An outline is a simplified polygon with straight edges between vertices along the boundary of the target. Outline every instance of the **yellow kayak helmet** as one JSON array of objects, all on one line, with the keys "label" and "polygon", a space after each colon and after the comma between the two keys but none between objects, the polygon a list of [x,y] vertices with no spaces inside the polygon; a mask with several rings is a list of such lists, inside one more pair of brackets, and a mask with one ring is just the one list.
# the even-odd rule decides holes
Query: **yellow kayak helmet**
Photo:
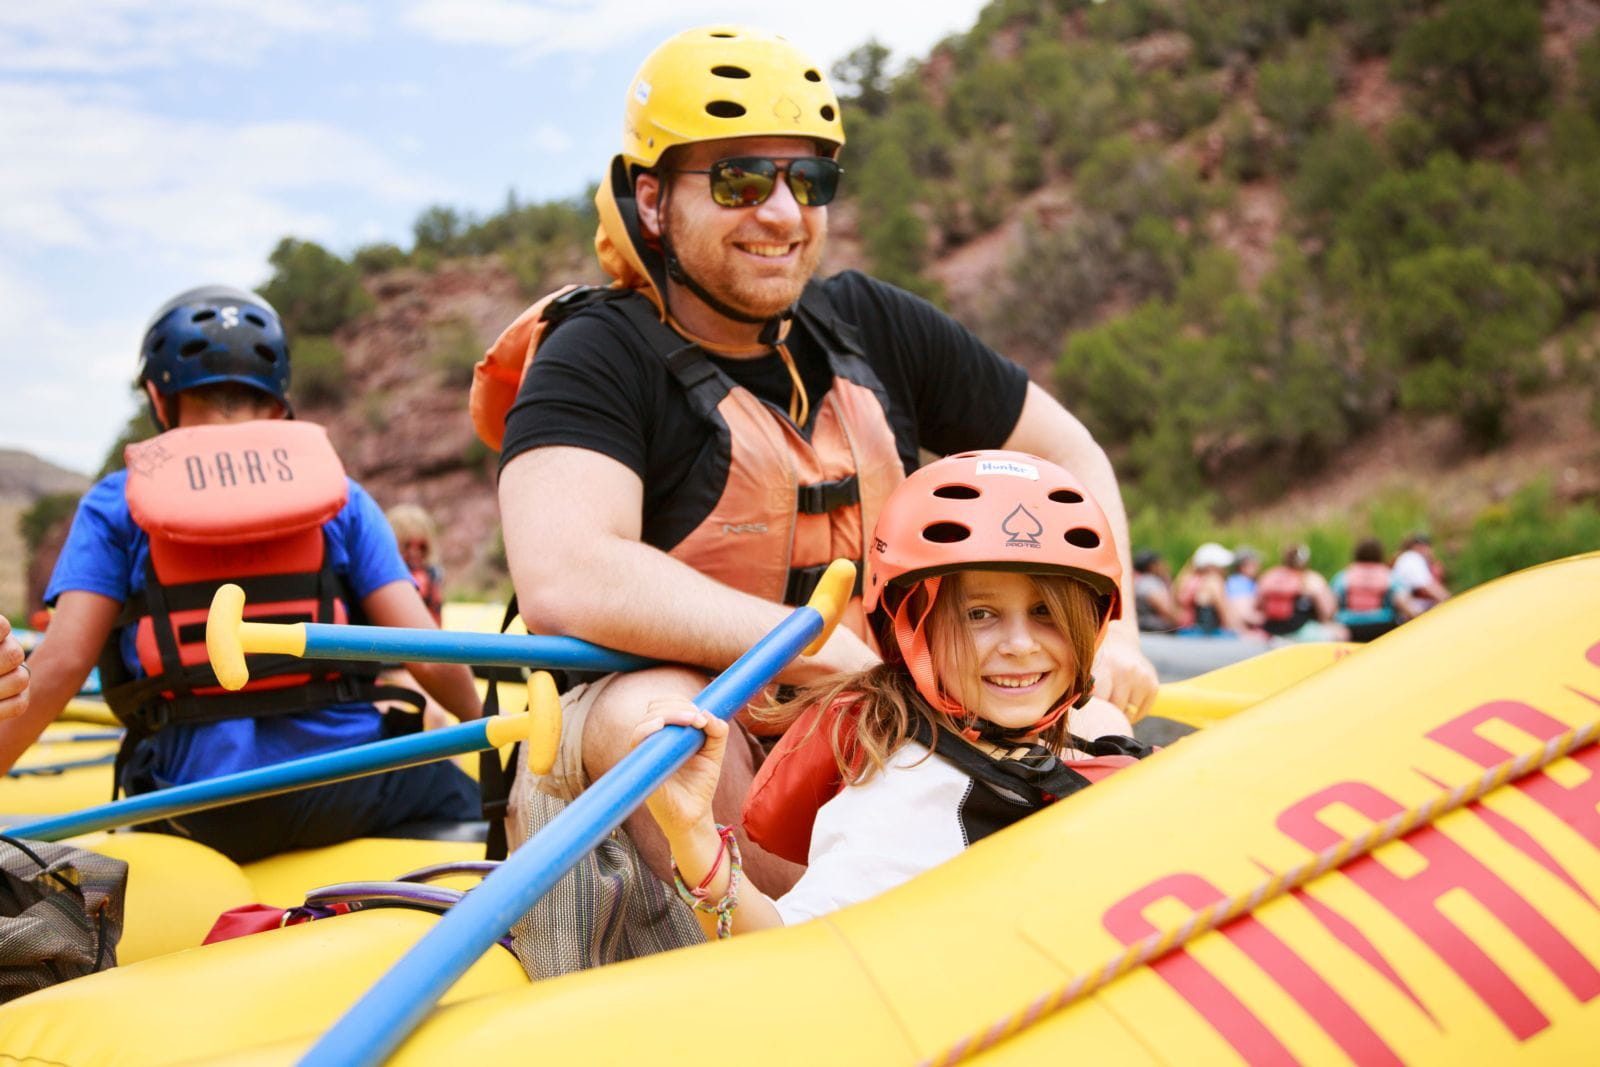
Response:
[{"label": "yellow kayak helmet", "polygon": [[739,25],[714,25],[681,32],[660,45],[646,59],[630,84],[626,105],[622,156],[631,167],[652,168],[669,147],[730,137],[761,136],[808,136],[838,148],[845,140],[837,98],[821,70],[793,44],[772,33]]}]

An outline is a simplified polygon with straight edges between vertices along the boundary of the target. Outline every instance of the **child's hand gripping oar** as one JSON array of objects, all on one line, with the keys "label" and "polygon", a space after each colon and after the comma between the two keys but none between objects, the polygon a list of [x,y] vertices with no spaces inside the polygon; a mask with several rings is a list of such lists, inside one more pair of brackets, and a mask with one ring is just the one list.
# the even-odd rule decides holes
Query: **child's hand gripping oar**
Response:
[{"label": "child's hand gripping oar", "polygon": [[[466,896],[331,1028],[301,1062],[305,1065],[379,1064],[400,1045],[451,985],[585,855],[594,848],[677,769],[703,743],[701,730],[671,724],[648,738],[583,793]],[[693,703],[726,721],[797,655],[819,651],[850,598],[856,569],[841,559],[828,568],[809,604],[796,610],[700,692]]]}]

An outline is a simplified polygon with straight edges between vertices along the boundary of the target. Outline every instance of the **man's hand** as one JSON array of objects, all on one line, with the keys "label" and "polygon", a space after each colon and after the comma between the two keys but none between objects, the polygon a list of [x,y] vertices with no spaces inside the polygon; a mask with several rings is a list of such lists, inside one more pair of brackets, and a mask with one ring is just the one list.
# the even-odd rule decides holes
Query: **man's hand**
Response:
[{"label": "man's hand", "polygon": [[1137,631],[1113,624],[1098,654],[1094,665],[1095,695],[1106,700],[1125,713],[1130,723],[1136,723],[1146,714],[1153,703],[1159,686],[1156,670],[1140,647]]},{"label": "man's hand", "polygon": [[9,622],[4,616],[0,616],[0,721],[19,717],[28,709],[31,674],[29,669],[24,663],[25,653],[13,633]]}]

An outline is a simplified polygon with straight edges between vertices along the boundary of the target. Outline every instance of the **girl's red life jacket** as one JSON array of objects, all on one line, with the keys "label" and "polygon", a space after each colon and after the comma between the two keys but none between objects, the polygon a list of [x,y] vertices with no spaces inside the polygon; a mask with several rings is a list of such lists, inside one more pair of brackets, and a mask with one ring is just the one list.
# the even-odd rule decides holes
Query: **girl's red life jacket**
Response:
[{"label": "girl's red life jacket", "polygon": [[[748,836],[770,852],[796,864],[808,864],[811,836],[818,810],[847,786],[834,750],[834,735],[840,738],[839,748],[848,766],[860,767],[860,757],[854,741],[856,702],[848,694],[828,705],[812,705],[793,723],[756,772],[741,818]],[[1099,781],[1152,751],[1125,738],[1130,744],[1113,746],[1123,751],[1138,751],[1138,755],[1098,755],[1064,764],[1087,784]],[[973,749],[960,753],[974,760],[992,759]],[[952,734],[938,738],[939,753],[948,739],[955,744],[962,744]]]},{"label": "girl's red life jacket", "polygon": [[1373,612],[1389,607],[1389,594],[1391,578],[1390,568],[1379,562],[1353,562],[1346,568],[1341,607],[1349,612]]},{"label": "girl's red life jacket", "polygon": [[[342,510],[349,494],[344,470],[322,427],[304,421],[264,420],[175,429],[126,448],[126,496],[132,520],[150,537],[144,589],[129,598],[101,660],[108,704],[129,728],[131,740],[172,724],[294,712],[372,697],[370,665],[316,663],[314,670],[293,657],[251,657],[251,682],[241,692],[229,693],[216,684],[203,639],[211,599],[218,586],[233,581],[246,589],[245,619],[270,622],[348,622],[350,596],[330,567],[323,526]],[[137,679],[122,660],[120,634],[133,626],[138,663],[147,676]]]}]

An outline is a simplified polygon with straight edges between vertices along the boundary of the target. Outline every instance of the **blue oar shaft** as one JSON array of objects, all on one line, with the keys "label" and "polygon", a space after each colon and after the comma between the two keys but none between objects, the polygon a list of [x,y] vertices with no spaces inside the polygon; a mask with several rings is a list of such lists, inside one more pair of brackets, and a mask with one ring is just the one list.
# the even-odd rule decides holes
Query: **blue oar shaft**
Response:
[{"label": "blue oar shaft", "polygon": [[542,635],[486,634],[421,629],[306,623],[304,657],[386,662],[413,661],[612,672],[631,671],[655,665],[655,661],[593,645],[574,638]]},{"label": "blue oar shaft", "polygon": [[[458,903],[325,1034],[300,1063],[314,1067],[379,1064],[402,1043],[455,981],[547,893],[580,859],[593,849],[701,746],[702,731],[670,725],[649,738],[579,796]],[[694,698],[699,707],[726,721],[823,630],[823,618],[814,608],[799,608]]]},{"label": "blue oar shaft", "polygon": [[492,747],[487,738],[488,720],[478,720],[434,730],[326,753],[148,793],[66,814],[8,828],[7,834],[32,840],[56,841],[86,833],[196,812],[243,801],[416,765]]}]

